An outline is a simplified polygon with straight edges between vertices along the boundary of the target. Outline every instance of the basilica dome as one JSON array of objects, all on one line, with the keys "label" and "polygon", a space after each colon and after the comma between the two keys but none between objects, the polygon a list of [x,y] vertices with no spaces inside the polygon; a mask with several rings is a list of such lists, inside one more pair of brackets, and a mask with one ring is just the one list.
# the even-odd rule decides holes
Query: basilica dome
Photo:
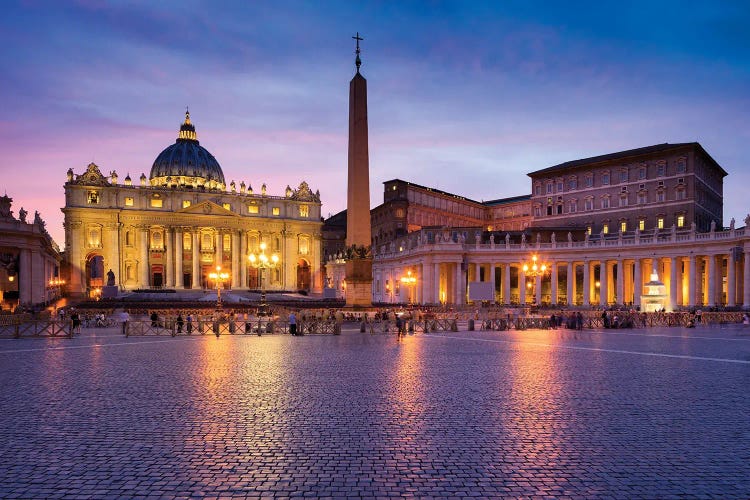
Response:
[{"label": "basilica dome", "polygon": [[153,164],[149,177],[151,186],[159,186],[179,188],[195,188],[226,190],[224,175],[218,162],[210,152],[200,146],[194,126],[191,122],[189,112],[186,111],[185,121],[181,126],[176,142],[162,151],[157,157]]}]

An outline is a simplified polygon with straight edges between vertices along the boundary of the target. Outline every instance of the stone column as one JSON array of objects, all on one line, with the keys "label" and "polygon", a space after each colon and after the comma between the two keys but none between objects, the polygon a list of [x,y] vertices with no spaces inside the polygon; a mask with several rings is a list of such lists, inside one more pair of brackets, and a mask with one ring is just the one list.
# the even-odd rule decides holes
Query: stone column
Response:
[{"label": "stone column", "polygon": [[696,302],[696,289],[697,271],[696,273],[697,260],[695,255],[689,255],[689,263],[688,294],[688,298],[687,305],[691,307],[695,306]]},{"label": "stone column", "polygon": [[641,261],[638,257],[634,261],[633,295],[633,302],[635,306],[640,306],[641,302],[641,296],[643,292],[643,282],[641,265]]},{"label": "stone column", "polygon": [[241,288],[248,288],[248,261],[247,257],[248,253],[247,242],[247,234],[243,229],[240,233],[240,272]]},{"label": "stone column", "polygon": [[551,303],[554,307],[558,302],[558,263],[553,261],[552,266],[550,278],[551,280]]},{"label": "stone column", "polygon": [[175,249],[175,288],[180,289],[184,288],[183,267],[183,228],[175,228],[175,237],[174,235],[175,243],[174,247]]},{"label": "stone column", "polygon": [[591,283],[590,276],[591,266],[590,261],[584,259],[583,266],[583,306],[591,306]]},{"label": "stone column", "polygon": [[678,276],[678,268],[677,270],[679,260],[675,257],[669,257],[670,274],[669,295],[670,306],[670,310],[674,311],[678,308],[679,304],[677,302]]},{"label": "stone column", "polygon": [[510,304],[511,288],[511,271],[511,267],[510,263],[506,263],[503,268],[502,277],[503,282],[502,299],[504,304]]},{"label": "stone column", "polygon": [[436,303],[440,303],[441,299],[440,294],[440,263],[436,262],[433,265],[433,284],[434,298]]},{"label": "stone column", "polygon": [[541,304],[542,300],[542,277],[543,276],[539,275],[535,277],[534,276],[535,284],[535,299],[537,304]]},{"label": "stone column", "polygon": [[743,308],[747,309],[750,308],[750,250],[745,250],[744,254],[743,267],[743,288],[742,292],[743,296]]},{"label": "stone column", "polygon": [[707,306],[711,307],[716,305],[717,289],[716,285],[717,281],[717,276],[716,255],[707,255],[708,263],[708,277],[707,275],[708,293]]},{"label": "stone column", "polygon": [[525,272],[523,271],[523,267],[519,267],[518,271],[519,301],[521,305],[526,305],[526,283]]},{"label": "stone column", "polygon": [[199,231],[194,227],[192,234],[192,289],[201,289],[200,276],[200,266],[199,235]]},{"label": "stone column", "polygon": [[465,290],[465,285],[464,272],[461,267],[461,262],[457,262],[456,264],[455,280],[456,278],[455,289],[455,304],[460,305],[464,304]]},{"label": "stone column", "polygon": [[167,226],[164,231],[165,248],[164,251],[165,256],[164,275],[164,285],[166,288],[170,288],[174,287],[174,236],[173,229]]},{"label": "stone column", "polygon": [[215,248],[214,267],[219,266],[223,266],[223,235],[221,231],[217,230],[215,240]]},{"label": "stone column", "polygon": [[600,295],[599,304],[606,307],[608,304],[608,292],[609,288],[608,271],[608,266],[606,260],[602,260],[600,263],[600,289],[599,291]]},{"label": "stone column", "polygon": [[475,266],[475,277],[474,281],[479,282],[481,282],[481,269],[482,265],[480,263],[476,263]]},{"label": "stone column", "polygon": [[148,227],[143,226],[140,231],[140,260],[139,264],[140,274],[141,275],[139,287],[145,289],[150,287],[150,272],[148,255],[149,257],[149,232]]},{"label": "stone column", "polygon": [[574,304],[575,288],[574,289],[576,279],[575,278],[575,267],[573,262],[569,261],[567,264],[566,289],[567,295],[567,305],[569,306]]},{"label": "stone column", "polygon": [[32,275],[31,254],[28,249],[21,249],[19,253],[19,267],[17,275],[19,295],[19,303],[25,305],[32,303]]},{"label": "stone column", "polygon": [[732,250],[727,256],[727,307],[736,307],[736,270],[735,268],[736,264],[734,260],[734,254]]},{"label": "stone column", "polygon": [[624,263],[622,259],[618,259],[616,264],[617,266],[616,298],[616,303],[624,305],[626,301],[625,300],[625,278]]},{"label": "stone column", "polygon": [[492,303],[496,303],[497,292],[495,284],[496,282],[496,273],[495,264],[494,262],[490,262],[490,281],[492,285],[493,294],[493,298]]},{"label": "stone column", "polygon": [[240,258],[241,252],[239,251],[240,243],[239,231],[233,229],[231,239],[231,253],[232,271],[231,278],[232,288],[239,288],[241,275],[240,268]]}]

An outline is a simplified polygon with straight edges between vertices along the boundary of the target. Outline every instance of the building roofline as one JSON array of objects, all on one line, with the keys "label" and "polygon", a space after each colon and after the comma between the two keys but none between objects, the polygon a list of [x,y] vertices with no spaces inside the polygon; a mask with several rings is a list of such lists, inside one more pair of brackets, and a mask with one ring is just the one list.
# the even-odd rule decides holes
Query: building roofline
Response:
[{"label": "building roofline", "polygon": [[721,172],[722,176],[729,175],[698,142],[690,142],[688,143],[674,143],[676,144],[665,143],[612,153],[596,156],[565,162],[528,173],[529,177],[561,171],[577,167],[588,165],[608,162],[622,159],[687,148],[693,148],[708,158],[713,165]]},{"label": "building roofline", "polygon": [[424,186],[411,182],[396,178],[390,180],[384,181],[383,184],[387,184],[393,182],[400,182],[405,184],[411,186],[422,189],[429,192],[445,195],[454,198],[461,200],[466,201],[480,205],[484,203],[463,196],[448,192],[437,189]]}]

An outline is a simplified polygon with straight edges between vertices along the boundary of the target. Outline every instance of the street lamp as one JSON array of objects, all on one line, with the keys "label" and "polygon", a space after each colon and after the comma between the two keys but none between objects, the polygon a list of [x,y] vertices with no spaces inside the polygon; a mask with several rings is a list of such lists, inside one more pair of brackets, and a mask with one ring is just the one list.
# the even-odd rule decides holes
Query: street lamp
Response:
[{"label": "street lamp", "polygon": [[525,262],[522,267],[525,277],[531,277],[533,278],[531,287],[533,302],[536,302],[536,278],[541,277],[547,273],[548,267],[546,263],[538,263],[538,256],[533,254],[530,262]]},{"label": "street lamp", "polygon": [[222,308],[221,295],[222,283],[229,278],[229,273],[221,271],[221,266],[217,265],[215,271],[209,274],[209,278],[215,281],[216,285],[217,293],[217,309]]},{"label": "street lamp", "polygon": [[248,258],[251,266],[260,270],[261,298],[259,309],[259,315],[264,316],[267,314],[266,293],[264,279],[264,270],[268,268],[275,268],[280,261],[278,254],[273,254],[269,257],[265,252],[266,248],[265,242],[261,242],[260,244],[258,253],[249,253]]},{"label": "street lamp", "polygon": [[408,270],[406,275],[401,277],[400,280],[407,288],[408,292],[408,301],[411,306],[412,300],[412,287],[416,284],[417,278],[412,275],[412,271]]}]

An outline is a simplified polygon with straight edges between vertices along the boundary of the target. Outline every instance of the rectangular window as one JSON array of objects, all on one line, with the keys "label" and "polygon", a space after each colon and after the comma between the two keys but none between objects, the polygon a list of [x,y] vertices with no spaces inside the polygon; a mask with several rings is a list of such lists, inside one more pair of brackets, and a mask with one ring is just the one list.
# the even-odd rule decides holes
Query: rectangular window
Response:
[{"label": "rectangular window", "polygon": [[685,216],[683,215],[678,215],[677,218],[677,227],[679,228],[683,228],[685,224]]},{"label": "rectangular window", "polygon": [[610,201],[608,197],[605,197],[601,199],[601,205],[602,209],[606,209],[610,207]]},{"label": "rectangular window", "polygon": [[665,195],[664,191],[661,191],[657,192],[657,201],[660,202],[664,202],[665,200]]},{"label": "rectangular window", "polygon": [[89,191],[87,195],[87,200],[89,204],[98,204],[99,202],[99,193],[96,191]]},{"label": "rectangular window", "polygon": [[535,188],[535,195],[541,195],[541,187],[540,185],[536,185]]},{"label": "rectangular window", "polygon": [[276,216],[280,215],[280,208],[278,207],[273,207],[272,210],[272,215]]},{"label": "rectangular window", "polygon": [[132,197],[125,197],[125,206],[134,206],[134,198]]},{"label": "rectangular window", "polygon": [[570,210],[569,208],[570,213],[574,213],[577,212],[577,201],[574,200],[570,202]]},{"label": "rectangular window", "polygon": [[552,183],[548,183],[546,189],[547,194],[551,194],[553,191],[553,185]]},{"label": "rectangular window", "polygon": [[223,250],[226,251],[230,251],[231,249],[231,234],[224,234],[223,237]]},{"label": "rectangular window", "polygon": [[558,181],[557,184],[557,191],[559,192],[563,192],[564,187],[564,183],[562,181]]},{"label": "rectangular window", "polygon": [[585,179],[585,186],[588,187],[592,187],[593,183],[593,177],[589,176],[588,175]]},{"label": "rectangular window", "polygon": [[638,193],[638,203],[641,204],[645,204],[646,202],[646,193]]},{"label": "rectangular window", "polygon": [[570,179],[568,184],[569,186],[569,190],[575,190],[577,187],[577,180],[575,179]]},{"label": "rectangular window", "polygon": [[590,236],[592,233],[592,226],[587,226],[586,231],[586,233]]},{"label": "rectangular window", "polygon": [[609,232],[609,227],[608,223],[604,223],[603,225],[603,229],[602,230],[603,234],[608,234]]},{"label": "rectangular window", "polygon": [[192,234],[190,233],[183,233],[183,250],[187,251],[191,251],[192,249]]},{"label": "rectangular window", "polygon": [[593,208],[593,201],[590,199],[586,199],[585,202],[585,210],[588,211],[592,210]]},{"label": "rectangular window", "polygon": [[646,168],[640,168],[639,171],[638,178],[642,180],[645,179],[646,179]]},{"label": "rectangular window", "polygon": [[541,215],[541,207],[537,206],[535,206],[534,209],[534,216],[536,217],[540,217]]},{"label": "rectangular window", "polygon": [[626,182],[629,180],[628,171],[626,170],[622,170],[620,173],[620,182]]},{"label": "rectangular window", "polygon": [[621,221],[620,226],[620,232],[625,233],[627,230],[627,222],[625,221]]},{"label": "rectangular window", "polygon": [[686,163],[684,159],[680,159],[679,161],[678,159],[676,171],[679,173],[683,173],[686,172]]},{"label": "rectangular window", "polygon": [[610,181],[609,173],[603,173],[602,176],[602,185],[609,185]]},{"label": "rectangular window", "polygon": [[[309,217],[309,206],[305,205],[300,205],[299,208],[299,216],[305,218]],[[403,215],[400,216],[403,217]],[[398,212],[397,215],[398,217]]]},{"label": "rectangular window", "polygon": [[629,198],[628,198],[627,194],[623,194],[620,198],[620,206],[623,207],[628,206],[629,202]]},{"label": "rectangular window", "polygon": [[558,203],[556,213],[558,214],[562,214],[563,212],[563,207],[560,203],[559,205]]},{"label": "rectangular window", "polygon": [[645,229],[645,219],[641,219],[640,221],[639,219],[639,223],[638,227],[640,231],[644,231]]},{"label": "rectangular window", "polygon": [[664,219],[663,217],[659,217],[658,219],[657,217],[657,228],[660,229],[664,229]]},{"label": "rectangular window", "polygon": [[658,165],[657,166],[657,176],[664,176],[665,174],[665,165],[661,164],[660,164]]},{"label": "rectangular window", "polygon": [[259,207],[256,205],[248,205],[248,213],[253,214],[258,214],[259,212]]},{"label": "rectangular window", "polygon": [[153,208],[162,208],[163,204],[163,201],[164,200],[155,198],[150,200],[150,206]]}]

